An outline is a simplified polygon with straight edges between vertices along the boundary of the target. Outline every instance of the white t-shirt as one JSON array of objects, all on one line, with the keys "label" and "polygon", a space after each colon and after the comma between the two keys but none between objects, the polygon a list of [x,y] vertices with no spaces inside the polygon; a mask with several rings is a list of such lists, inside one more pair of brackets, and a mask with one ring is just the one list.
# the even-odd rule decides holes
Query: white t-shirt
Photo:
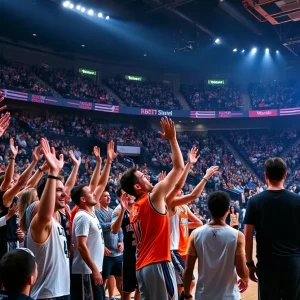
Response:
[{"label": "white t-shirt", "polygon": [[73,240],[72,240],[74,247],[74,256],[72,264],[72,274],[90,274],[93,272],[91,270],[82,258],[78,250],[77,237],[83,236],[87,237],[87,247],[89,250],[91,257],[93,261],[96,265],[99,271],[102,272],[103,261],[104,255],[104,242],[102,229],[100,224],[96,216],[88,213],[83,210],[79,210],[76,214],[73,223]]}]

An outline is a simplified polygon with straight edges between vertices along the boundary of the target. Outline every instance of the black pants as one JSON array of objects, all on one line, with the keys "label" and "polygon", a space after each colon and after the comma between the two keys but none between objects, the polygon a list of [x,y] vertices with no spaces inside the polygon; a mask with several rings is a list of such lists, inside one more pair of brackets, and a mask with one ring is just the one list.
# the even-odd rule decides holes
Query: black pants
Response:
[{"label": "black pants", "polygon": [[260,300],[300,300],[300,257],[295,259],[291,259],[283,260],[279,262],[272,262],[272,264],[266,264],[264,265],[258,264],[258,270],[257,270]]},{"label": "black pants", "polygon": [[71,274],[71,299],[74,300],[87,300],[91,299],[98,300],[105,300],[105,293],[104,286],[102,285],[95,285],[93,280],[92,275],[88,274],[84,275],[76,274]]}]

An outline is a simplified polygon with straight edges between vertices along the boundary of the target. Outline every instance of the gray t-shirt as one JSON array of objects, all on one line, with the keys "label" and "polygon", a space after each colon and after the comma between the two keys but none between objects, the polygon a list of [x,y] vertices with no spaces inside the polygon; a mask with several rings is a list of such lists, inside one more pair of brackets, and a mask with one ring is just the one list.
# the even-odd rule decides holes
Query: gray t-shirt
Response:
[{"label": "gray t-shirt", "polygon": [[77,237],[83,236],[87,237],[87,246],[89,250],[91,257],[93,261],[96,265],[99,271],[102,272],[103,261],[104,255],[104,242],[102,229],[99,222],[97,218],[93,213],[89,214],[89,213],[83,210],[79,210],[76,215],[73,222],[73,229],[72,240],[74,247],[74,256],[72,264],[72,274],[91,274],[92,272],[82,258],[78,250]]}]

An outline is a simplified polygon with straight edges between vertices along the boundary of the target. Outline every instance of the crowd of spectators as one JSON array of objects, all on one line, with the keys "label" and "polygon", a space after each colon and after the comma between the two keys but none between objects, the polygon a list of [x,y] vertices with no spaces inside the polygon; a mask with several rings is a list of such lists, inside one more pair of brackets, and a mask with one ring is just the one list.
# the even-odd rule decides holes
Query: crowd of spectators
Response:
[{"label": "crowd of spectators", "polygon": [[159,83],[153,83],[146,81],[132,81],[124,79],[120,77],[112,78],[107,80],[108,85],[117,93],[127,106],[131,106],[148,108],[167,109],[183,109],[180,103],[171,90],[167,85]]},{"label": "crowd of spectators", "polygon": [[53,94],[49,88],[47,87],[34,76],[30,72],[26,66],[8,61],[1,57],[0,58],[0,87],[8,89],[15,89],[26,92],[29,92],[41,95],[52,96]]},{"label": "crowd of spectators", "polygon": [[194,110],[215,110],[238,111],[243,108],[241,94],[239,90],[236,86],[232,85],[208,85],[201,84],[197,85],[182,85],[181,90],[186,99]]},{"label": "crowd of spectators", "polygon": [[[272,131],[266,131],[260,132],[256,131],[240,132],[234,132],[229,135],[229,139],[236,148],[249,163],[251,167],[253,167],[256,172],[261,179],[265,178],[264,177],[264,161],[270,157],[280,156],[286,148],[294,142],[299,136],[299,132],[295,129],[290,130]],[[290,163],[288,162],[289,171],[290,173]]]},{"label": "crowd of spectators", "polygon": [[66,70],[60,69],[58,70],[50,68],[47,66],[42,66],[38,67],[33,68],[34,73],[48,84],[55,90],[64,98],[76,99],[86,101],[93,101],[99,103],[108,104],[112,104],[117,105],[118,103],[111,94],[106,91],[106,89],[100,86],[95,82],[96,78],[92,78],[91,76],[85,76],[71,70]]},{"label": "crowd of spectators", "polygon": [[257,109],[282,108],[295,107],[299,106],[299,87],[294,83],[279,84],[275,81],[271,83],[254,83],[250,84],[249,92],[252,103],[252,108]]}]

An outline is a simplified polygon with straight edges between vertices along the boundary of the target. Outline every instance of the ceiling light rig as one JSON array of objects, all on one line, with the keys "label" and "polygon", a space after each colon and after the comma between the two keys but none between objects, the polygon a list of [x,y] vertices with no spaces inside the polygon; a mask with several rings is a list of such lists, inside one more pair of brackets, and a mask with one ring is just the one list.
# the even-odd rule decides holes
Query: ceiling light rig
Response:
[{"label": "ceiling light rig", "polygon": [[99,18],[106,18],[104,19],[108,21],[110,18],[111,17],[107,15],[105,17],[102,12],[97,13],[96,14],[94,10],[90,8],[86,9],[86,8],[79,4],[74,4],[73,2],[69,1],[63,1],[62,4],[63,7],[71,10],[75,8],[78,12],[85,13],[92,17],[96,15]]}]

